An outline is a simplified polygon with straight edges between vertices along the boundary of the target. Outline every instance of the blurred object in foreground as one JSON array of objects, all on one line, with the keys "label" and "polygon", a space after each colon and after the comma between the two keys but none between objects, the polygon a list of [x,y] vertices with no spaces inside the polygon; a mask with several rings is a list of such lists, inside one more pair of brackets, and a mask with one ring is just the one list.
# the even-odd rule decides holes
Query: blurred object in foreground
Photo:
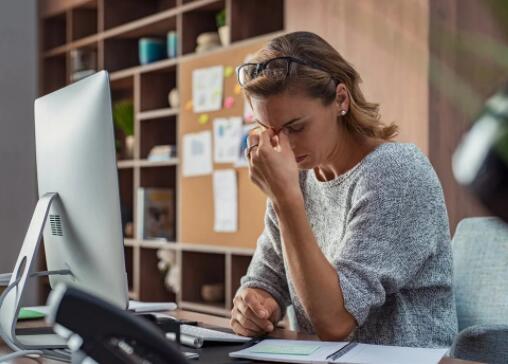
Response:
[{"label": "blurred object in foreground", "polygon": [[455,152],[452,163],[454,175],[458,182],[470,188],[473,192],[485,205],[491,212],[508,222],[508,83],[506,86],[490,98]]}]

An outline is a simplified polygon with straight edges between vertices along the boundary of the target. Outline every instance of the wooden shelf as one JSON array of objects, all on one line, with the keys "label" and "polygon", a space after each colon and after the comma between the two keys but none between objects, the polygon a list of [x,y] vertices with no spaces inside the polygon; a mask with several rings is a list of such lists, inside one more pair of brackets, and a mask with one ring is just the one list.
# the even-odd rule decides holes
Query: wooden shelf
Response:
[{"label": "wooden shelf", "polygon": [[134,168],[136,165],[136,161],[132,160],[120,160],[122,161],[117,161],[117,167],[120,169],[130,168]]},{"label": "wooden shelf", "polygon": [[[41,93],[49,93],[70,83],[71,69],[71,51],[78,49],[92,49],[96,57],[97,68],[107,70],[110,74],[112,102],[131,100],[134,107],[134,149],[127,151],[124,133],[115,127],[118,152],[117,166],[123,229],[131,222],[135,227],[138,188],[168,188],[176,192],[174,201],[176,242],[141,239],[129,236],[124,237],[124,251],[130,299],[153,301],[169,300],[177,302],[182,308],[228,317],[232,296],[255,250],[224,245],[212,245],[204,239],[202,243],[181,242],[180,229],[181,210],[180,199],[181,187],[180,156],[166,161],[151,161],[147,160],[150,150],[157,145],[173,145],[180,149],[179,131],[185,109],[169,107],[168,94],[174,87],[180,91],[183,86],[179,84],[185,64],[195,60],[204,63],[208,57],[223,63],[229,51],[240,54],[244,49],[281,33],[282,15],[277,11],[266,18],[273,23],[267,26],[259,21],[259,16],[231,23],[231,15],[236,13],[240,17],[250,17],[254,6],[247,0],[94,0],[52,1],[40,0],[42,4],[40,16],[41,48],[40,52],[41,70]],[[176,31],[178,48],[176,57],[164,59],[145,65],[139,65],[138,42],[141,37],[158,37],[165,39],[169,30]],[[196,37],[203,32],[218,30],[214,18],[221,9],[226,9],[226,20],[231,30],[232,44],[203,53],[195,53]],[[165,287],[163,274],[158,271],[158,249],[174,252],[180,267],[182,292],[177,296]],[[226,291],[223,302],[215,304],[203,303],[200,291],[202,284],[223,283]],[[283,0],[259,0],[264,4],[274,2],[273,8],[278,9]],[[234,78],[224,79],[229,90]],[[189,96],[181,97],[182,102],[189,100]],[[278,32],[261,35],[273,29]]]},{"label": "wooden shelf", "polygon": [[125,238],[124,241],[124,246],[128,247],[132,247],[137,245],[136,240],[134,239],[129,238]]},{"label": "wooden shelf", "polygon": [[140,240],[139,243],[140,247],[151,249],[161,249],[174,250],[178,250],[179,246],[178,243],[168,241],[152,240]]},{"label": "wooden shelf", "polygon": [[137,162],[137,166],[144,168],[157,167],[175,166],[179,164],[179,159],[177,158],[171,158],[170,160],[164,161],[157,161],[141,160]]},{"label": "wooden shelf", "polygon": [[178,115],[179,111],[179,109],[173,108],[164,108],[166,109],[161,109],[149,111],[142,112],[137,114],[137,118],[140,120],[144,120],[161,118],[165,117]]}]

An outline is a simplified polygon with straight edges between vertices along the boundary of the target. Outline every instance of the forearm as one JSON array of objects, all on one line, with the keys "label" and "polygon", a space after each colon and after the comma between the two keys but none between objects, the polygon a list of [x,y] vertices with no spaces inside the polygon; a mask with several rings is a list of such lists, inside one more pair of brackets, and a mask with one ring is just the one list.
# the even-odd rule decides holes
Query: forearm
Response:
[{"label": "forearm", "polygon": [[345,310],[344,301],[336,270],[329,262],[322,252],[318,245],[308,222],[302,198],[293,199],[274,203],[279,222],[279,227],[282,235],[284,254],[288,263],[289,272],[298,295],[320,339],[337,340],[345,338],[355,326],[355,319]]}]

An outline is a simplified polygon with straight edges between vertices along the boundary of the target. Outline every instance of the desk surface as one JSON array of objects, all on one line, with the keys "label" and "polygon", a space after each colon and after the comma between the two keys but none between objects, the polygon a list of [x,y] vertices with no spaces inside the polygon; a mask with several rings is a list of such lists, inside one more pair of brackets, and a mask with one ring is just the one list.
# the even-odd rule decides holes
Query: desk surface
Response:
[{"label": "desk surface", "polygon": [[[236,345],[221,346],[223,345],[194,350],[185,348],[186,351],[194,351],[200,353],[200,359],[191,361],[191,363],[221,364],[226,363],[230,360],[228,357],[228,352],[239,350],[240,346]],[[179,310],[171,313],[178,318],[197,321],[201,323],[205,326],[214,326],[220,328],[229,328],[229,320],[225,318],[209,315]],[[316,336],[307,335],[288,330],[276,329],[271,337],[285,339],[315,340]],[[61,362],[47,359],[38,359],[20,358],[12,361],[12,363],[19,364],[32,364],[36,363],[53,364],[61,364]],[[474,362],[458,360],[457,359],[443,358],[439,364],[473,364]],[[0,356],[9,353],[10,349],[0,340]],[[42,322],[25,322],[20,325],[21,327],[40,326]],[[240,363],[247,363],[244,359]]]}]

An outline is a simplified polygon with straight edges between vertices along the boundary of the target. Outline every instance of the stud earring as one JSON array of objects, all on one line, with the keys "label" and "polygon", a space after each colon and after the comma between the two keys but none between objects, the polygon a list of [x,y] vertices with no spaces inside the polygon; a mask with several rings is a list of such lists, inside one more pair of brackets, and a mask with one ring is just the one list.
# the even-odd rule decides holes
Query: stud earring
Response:
[{"label": "stud earring", "polygon": [[342,110],[341,113],[342,116],[346,115],[347,111],[346,110]]}]

